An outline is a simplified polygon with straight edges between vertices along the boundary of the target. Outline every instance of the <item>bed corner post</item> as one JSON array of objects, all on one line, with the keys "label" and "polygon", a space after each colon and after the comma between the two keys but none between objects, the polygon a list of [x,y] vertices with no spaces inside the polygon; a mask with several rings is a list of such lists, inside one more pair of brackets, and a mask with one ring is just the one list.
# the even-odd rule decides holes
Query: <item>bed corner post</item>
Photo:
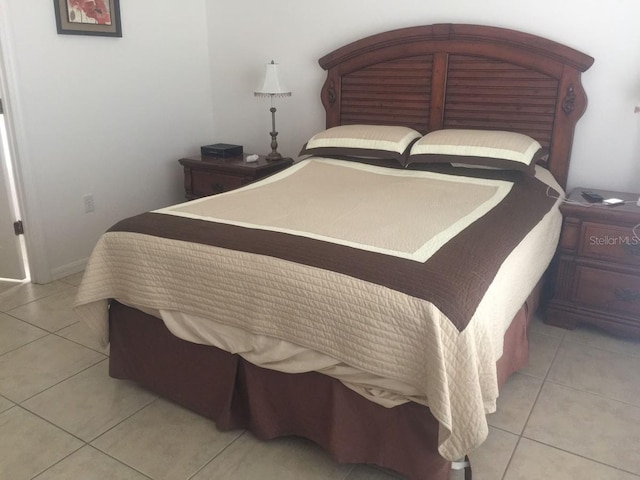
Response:
[{"label": "bed corner post", "polygon": [[321,100],[326,112],[326,128],[339,125],[340,123],[340,76],[334,74],[330,69],[326,80],[321,91]]},{"label": "bed corner post", "polygon": [[559,85],[555,116],[556,120],[553,129],[553,148],[550,154],[550,161],[548,168],[564,189],[566,188],[568,176],[569,158],[571,151],[576,124],[586,110],[587,104],[587,97],[581,82],[581,70],[565,66]]},{"label": "bed corner post", "polygon": [[444,118],[446,95],[449,54],[446,52],[436,52],[434,54],[432,71],[430,104],[428,124],[428,130],[431,131],[442,129],[444,124]]}]

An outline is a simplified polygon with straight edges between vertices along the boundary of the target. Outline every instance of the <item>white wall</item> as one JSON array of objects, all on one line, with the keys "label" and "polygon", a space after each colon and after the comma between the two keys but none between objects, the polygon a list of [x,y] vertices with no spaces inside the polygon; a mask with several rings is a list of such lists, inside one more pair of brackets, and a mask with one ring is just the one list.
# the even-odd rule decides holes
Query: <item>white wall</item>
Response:
[{"label": "white wall", "polygon": [[364,36],[392,29],[432,23],[475,23],[521,30],[566,44],[595,58],[595,64],[581,77],[589,99],[588,110],[577,125],[568,187],[583,186],[640,191],[640,116],[633,113],[634,105],[640,104],[640,29],[637,24],[640,14],[640,3],[636,0],[614,0],[607,2],[595,0],[540,0],[528,2],[509,0],[451,0],[444,2],[417,0],[307,0],[272,0],[267,3],[256,0],[226,2],[207,0],[214,90],[213,109],[218,141],[230,141],[245,144],[245,151],[268,152],[270,124],[267,100],[254,98],[252,94],[262,75],[262,64],[273,59],[280,63],[294,96],[276,101],[280,151],[284,154],[295,156],[306,139],[324,126],[324,113],[318,96],[326,73],[317,65],[317,59],[338,47]]},{"label": "white wall", "polygon": [[[36,258],[36,280],[41,282],[80,270],[100,234],[116,221],[126,216],[180,201],[184,196],[181,169],[177,161],[182,156],[199,153],[199,146],[210,141],[213,128],[207,30],[204,0],[183,2],[142,0],[121,2],[123,38],[57,35],[52,1],[0,0],[0,13],[6,30],[0,38],[11,75],[9,87],[18,130],[18,149],[23,201],[26,205],[27,235],[31,256]],[[96,211],[85,215],[82,196],[90,193],[94,194]]]}]

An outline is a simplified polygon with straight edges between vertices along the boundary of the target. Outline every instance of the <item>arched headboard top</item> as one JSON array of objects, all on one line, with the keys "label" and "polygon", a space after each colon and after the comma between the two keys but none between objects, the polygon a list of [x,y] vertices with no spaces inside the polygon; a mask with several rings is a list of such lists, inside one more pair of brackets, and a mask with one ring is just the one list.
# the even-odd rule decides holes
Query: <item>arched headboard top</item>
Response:
[{"label": "arched headboard top", "polygon": [[473,128],[515,131],[533,136],[550,151],[548,167],[562,186],[566,185],[570,153],[575,125],[586,108],[587,100],[580,81],[581,74],[593,64],[593,58],[569,47],[538,36],[503,28],[476,25],[436,24],[394,30],[367,37],[344,46],[320,58],[319,65],[329,72],[321,94],[326,113],[326,127],[344,124],[363,123],[402,125],[410,126],[424,133],[444,128]]},{"label": "arched headboard top", "polygon": [[532,55],[547,57],[560,64],[567,64],[582,72],[586,71],[594,62],[593,58],[577,50],[545,38],[519,31],[497,27],[466,24],[434,24],[397,29],[373,35],[353,42],[333,51],[319,59],[319,64],[323,69],[328,70],[341,63],[357,57],[392,47],[410,48],[412,44],[425,51],[443,50],[443,46],[435,43],[452,42],[452,46],[463,41],[479,44],[483,44],[483,49],[497,48],[499,52],[509,45],[517,51],[525,51]]}]

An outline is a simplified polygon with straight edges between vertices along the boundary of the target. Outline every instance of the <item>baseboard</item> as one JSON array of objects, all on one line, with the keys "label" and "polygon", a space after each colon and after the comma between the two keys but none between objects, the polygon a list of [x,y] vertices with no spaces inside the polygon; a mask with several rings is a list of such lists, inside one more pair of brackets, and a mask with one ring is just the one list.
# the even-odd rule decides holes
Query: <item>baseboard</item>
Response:
[{"label": "baseboard", "polygon": [[58,280],[77,273],[84,271],[89,258],[85,258],[53,269],[52,268],[51,275],[52,280]]}]

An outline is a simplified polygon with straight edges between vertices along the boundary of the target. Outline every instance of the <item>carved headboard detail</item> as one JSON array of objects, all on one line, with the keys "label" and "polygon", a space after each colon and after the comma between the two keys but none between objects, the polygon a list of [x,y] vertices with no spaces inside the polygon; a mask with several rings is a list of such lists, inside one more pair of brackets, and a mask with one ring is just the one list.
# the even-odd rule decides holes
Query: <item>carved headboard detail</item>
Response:
[{"label": "carved headboard detail", "polygon": [[320,59],[318,64],[329,72],[321,94],[326,113],[326,127],[353,123],[407,125],[424,133],[444,128],[469,128],[517,131],[533,137],[550,150],[548,168],[563,187],[566,183],[571,149],[575,125],[585,110],[587,101],[579,76],[593,64],[593,58],[566,46],[534,35],[501,28],[473,25],[437,24],[395,30],[371,36],[340,48]]}]

